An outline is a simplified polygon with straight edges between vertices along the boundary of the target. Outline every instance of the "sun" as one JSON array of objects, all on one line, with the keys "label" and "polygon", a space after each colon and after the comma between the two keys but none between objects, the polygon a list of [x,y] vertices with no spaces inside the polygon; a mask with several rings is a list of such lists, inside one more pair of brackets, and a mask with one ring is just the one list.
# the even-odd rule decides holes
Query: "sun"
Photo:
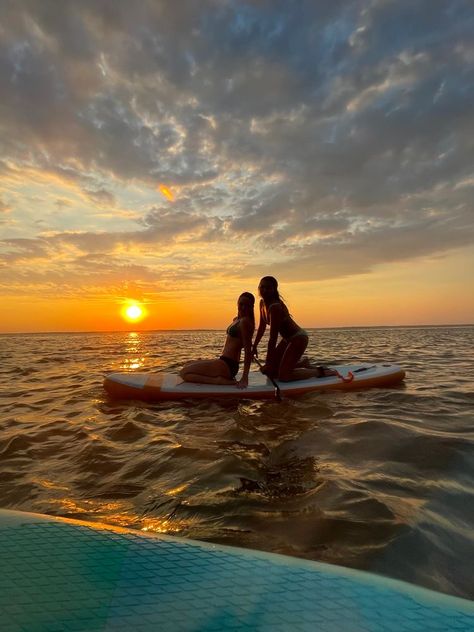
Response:
[{"label": "sun", "polygon": [[126,310],[126,315],[129,320],[134,321],[139,320],[142,316],[142,309],[137,305],[130,305]]},{"label": "sun", "polygon": [[141,321],[142,319],[146,317],[146,311],[143,306],[137,303],[128,304],[122,308],[121,312],[124,319],[129,322],[134,323]]}]

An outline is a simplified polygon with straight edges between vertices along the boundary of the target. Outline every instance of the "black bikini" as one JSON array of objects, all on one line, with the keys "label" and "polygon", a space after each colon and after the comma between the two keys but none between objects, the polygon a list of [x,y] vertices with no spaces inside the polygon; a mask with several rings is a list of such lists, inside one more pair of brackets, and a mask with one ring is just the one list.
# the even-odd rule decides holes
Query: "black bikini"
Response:
[{"label": "black bikini", "polygon": [[231,358],[224,356],[220,356],[220,358],[219,359],[225,362],[229,369],[231,379],[234,379],[238,372],[239,368],[239,362]]},{"label": "black bikini", "polygon": [[[231,379],[234,379],[238,372],[239,368],[239,362],[233,359],[226,356],[220,356],[219,360],[220,359],[225,362],[229,369]],[[227,329],[226,334],[234,338],[240,338],[240,318],[237,319],[235,319]]]}]

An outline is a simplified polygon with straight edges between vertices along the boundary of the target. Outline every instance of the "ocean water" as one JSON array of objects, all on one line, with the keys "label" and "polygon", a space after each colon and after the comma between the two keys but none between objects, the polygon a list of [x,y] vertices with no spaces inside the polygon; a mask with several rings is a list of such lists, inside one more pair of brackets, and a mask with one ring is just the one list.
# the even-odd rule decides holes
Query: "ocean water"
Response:
[{"label": "ocean water", "polygon": [[402,365],[408,373],[404,384],[395,388],[307,395],[279,403],[275,401],[193,401],[158,403],[109,401],[102,387],[103,373],[113,370],[173,371],[189,359],[219,355],[224,333],[215,331],[0,335],[0,506],[95,521],[286,554],[372,571],[463,597],[474,598],[474,326],[451,327],[369,328],[312,330],[308,355],[319,362],[388,361]]}]

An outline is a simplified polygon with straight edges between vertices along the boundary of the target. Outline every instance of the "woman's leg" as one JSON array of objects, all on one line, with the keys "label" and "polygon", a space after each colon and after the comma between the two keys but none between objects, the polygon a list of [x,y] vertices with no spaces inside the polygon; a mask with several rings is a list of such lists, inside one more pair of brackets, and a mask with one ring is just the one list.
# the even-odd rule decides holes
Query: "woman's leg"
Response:
[{"label": "woman's leg", "polygon": [[301,380],[316,376],[318,372],[314,369],[306,368],[296,368],[298,363],[307,347],[308,343],[308,337],[302,335],[300,336],[296,336],[288,341],[287,345],[279,366],[278,379],[281,381]]},{"label": "woman's leg", "polygon": [[295,369],[304,368],[311,369],[318,373],[314,376],[319,377],[325,377],[335,375],[337,374],[337,371],[326,366],[312,362],[307,357],[303,357],[296,363]]},{"label": "woman's leg", "polygon": [[308,379],[314,377],[324,377],[337,374],[337,372],[327,367],[317,366],[312,366],[309,362],[304,364],[300,362],[301,357],[306,349],[308,342],[308,336],[297,336],[288,342],[287,347],[280,364],[278,379],[281,381],[294,381]]},{"label": "woman's leg", "polygon": [[222,360],[216,359],[214,360],[202,360],[187,363],[181,370],[179,374],[182,379],[187,382],[221,385],[234,385],[236,382],[230,376],[229,366]]},{"label": "woman's leg", "polygon": [[265,374],[273,378],[277,378],[280,364],[286,350],[288,343],[285,339],[281,339],[277,345],[272,355],[270,363],[265,365]]}]

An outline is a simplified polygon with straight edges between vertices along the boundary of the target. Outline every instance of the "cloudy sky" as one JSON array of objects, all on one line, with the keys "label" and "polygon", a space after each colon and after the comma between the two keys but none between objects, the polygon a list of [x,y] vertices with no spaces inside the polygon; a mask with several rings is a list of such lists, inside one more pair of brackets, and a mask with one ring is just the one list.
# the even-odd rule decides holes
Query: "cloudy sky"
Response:
[{"label": "cloudy sky", "polygon": [[300,325],[319,326],[473,322],[474,218],[474,10],[471,0],[267,0],[39,1],[3,0],[0,6],[0,293],[4,331],[120,328],[119,306],[128,299],[142,301],[150,312],[144,328],[222,327],[232,314],[237,294],[245,289],[255,292],[260,275],[274,274]]}]

